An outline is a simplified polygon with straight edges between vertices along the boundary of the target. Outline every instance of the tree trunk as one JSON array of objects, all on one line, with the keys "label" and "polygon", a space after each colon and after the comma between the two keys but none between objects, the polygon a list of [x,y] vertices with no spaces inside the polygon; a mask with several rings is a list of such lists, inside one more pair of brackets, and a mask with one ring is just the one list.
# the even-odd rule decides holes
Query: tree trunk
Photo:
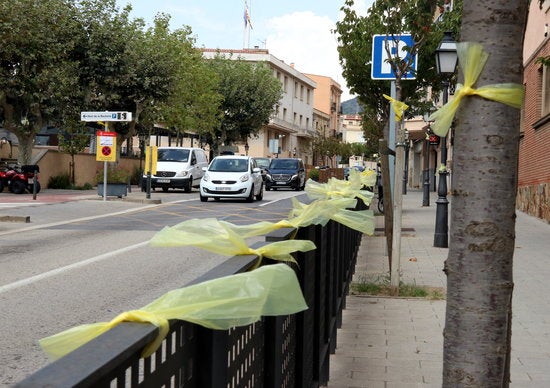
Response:
[{"label": "tree trunk", "polygon": [[[443,387],[508,387],[510,378],[509,367],[510,361],[511,306],[513,285],[512,264],[515,236],[515,209],[520,112],[506,105],[473,96],[465,97],[456,115],[453,160],[453,183],[449,255],[446,263],[447,281],[447,304],[444,343]],[[479,42],[489,54],[489,59],[474,87],[509,82],[522,84],[522,42],[528,1],[480,0],[464,2],[461,41]]]}]

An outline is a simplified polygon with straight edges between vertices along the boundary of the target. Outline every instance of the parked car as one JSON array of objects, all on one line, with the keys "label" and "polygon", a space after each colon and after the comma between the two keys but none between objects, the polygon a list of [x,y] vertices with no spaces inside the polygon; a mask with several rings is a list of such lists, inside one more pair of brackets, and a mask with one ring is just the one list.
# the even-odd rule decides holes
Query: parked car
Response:
[{"label": "parked car", "polygon": [[200,183],[200,200],[205,203],[209,198],[213,198],[218,201],[222,198],[244,198],[249,202],[253,202],[254,198],[262,201],[264,185],[261,175],[261,169],[257,166],[256,161],[252,158],[247,156],[227,155],[215,157],[207,168],[204,168],[204,175]]},{"label": "parked car", "polygon": [[265,182],[267,171],[269,167],[271,160],[270,158],[264,157],[253,157],[253,158],[256,162],[257,166],[261,169],[262,178]]},{"label": "parked car", "polygon": [[[200,181],[203,176],[203,167],[208,166],[206,153],[200,148],[168,147],[158,147],[158,155],[157,160],[156,173],[151,176],[151,190],[159,186],[166,193],[169,188],[178,189],[184,189],[187,193],[191,191],[193,187],[198,188],[200,184]],[[142,185],[142,191],[146,191],[147,176],[143,174]]]},{"label": "parked car", "polygon": [[354,169],[358,171],[358,172],[362,172],[366,169],[362,166],[356,165],[357,166],[348,167],[344,167],[344,179],[347,180],[349,179],[349,173],[350,169]]},{"label": "parked car", "polygon": [[297,158],[277,158],[272,159],[266,175],[266,190],[276,190],[279,188],[290,188],[296,190],[304,190],[306,179],[305,168],[302,160]]}]

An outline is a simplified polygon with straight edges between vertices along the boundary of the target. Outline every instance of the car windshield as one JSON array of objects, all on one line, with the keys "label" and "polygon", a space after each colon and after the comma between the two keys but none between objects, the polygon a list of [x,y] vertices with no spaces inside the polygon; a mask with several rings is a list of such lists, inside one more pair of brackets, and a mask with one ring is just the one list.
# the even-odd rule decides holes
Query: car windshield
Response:
[{"label": "car windshield", "polygon": [[244,172],[248,171],[248,161],[245,159],[239,159],[219,158],[215,158],[212,162],[209,168],[209,171],[216,172]]},{"label": "car windshield", "polygon": [[177,149],[158,149],[158,161],[170,161],[187,162],[189,157],[189,150],[181,149],[183,150]]},{"label": "car windshield", "polygon": [[286,170],[284,169],[292,170],[296,170],[298,167],[298,161],[296,160],[282,159],[272,159],[272,160],[269,167],[271,169],[279,169]]},{"label": "car windshield", "polygon": [[257,162],[258,167],[263,168],[268,168],[270,163],[270,159],[268,158],[255,158],[256,164]]}]

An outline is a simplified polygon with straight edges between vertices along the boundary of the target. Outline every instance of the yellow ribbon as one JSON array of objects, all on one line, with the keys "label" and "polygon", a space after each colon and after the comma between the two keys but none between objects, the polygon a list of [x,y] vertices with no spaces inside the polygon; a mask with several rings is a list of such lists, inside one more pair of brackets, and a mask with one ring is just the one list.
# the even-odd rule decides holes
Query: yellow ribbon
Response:
[{"label": "yellow ribbon", "polygon": [[122,322],[150,323],[160,328],[156,339],[145,347],[141,357],[147,357],[157,350],[169,331],[168,319],[176,319],[191,322],[211,329],[226,330],[232,327],[247,325],[257,321],[263,316],[289,315],[307,309],[299,283],[293,270],[287,264],[277,264],[262,267],[253,271],[220,278],[183,288],[170,291],[141,309],[122,313],[111,321],[81,325],[40,340],[40,345],[50,358],[57,359],[81,346]]},{"label": "yellow ribbon", "polygon": [[408,105],[389,96],[385,94],[383,94],[384,97],[391,102],[393,110],[394,110],[395,116],[396,121],[401,121],[403,113],[409,107]]},{"label": "yellow ribbon", "polygon": [[483,50],[482,45],[478,43],[468,42],[457,43],[457,52],[459,60],[464,76],[464,85],[458,84],[454,99],[449,102],[431,115],[428,120],[436,122],[432,126],[434,133],[442,137],[446,135],[451,125],[462,99],[466,96],[476,95],[489,100],[500,102],[518,109],[522,106],[524,94],[523,86],[518,84],[508,83],[489,85],[474,89],[473,87],[487,61],[489,54]]},{"label": "yellow ribbon", "polygon": [[360,179],[348,181],[343,181],[335,178],[331,178],[325,183],[316,182],[310,179],[306,183],[305,190],[309,198],[314,199],[327,199],[350,198],[348,199],[359,198],[367,205],[369,205],[374,195],[371,191],[366,190],[362,190],[363,184],[364,182]]},{"label": "yellow ribbon", "polygon": [[[210,252],[225,256],[244,255],[250,254],[271,258],[276,260],[296,262],[291,253],[296,251],[305,252],[315,249],[315,244],[308,240],[287,240],[268,244],[258,249],[251,249],[245,240],[244,234],[239,232],[232,224],[212,218],[205,219],[193,219],[185,221],[172,227],[166,227],[154,235],[150,242],[150,246],[166,247],[193,246],[201,248]],[[265,230],[265,224],[261,224],[261,230]],[[278,224],[279,228],[287,224]]]}]

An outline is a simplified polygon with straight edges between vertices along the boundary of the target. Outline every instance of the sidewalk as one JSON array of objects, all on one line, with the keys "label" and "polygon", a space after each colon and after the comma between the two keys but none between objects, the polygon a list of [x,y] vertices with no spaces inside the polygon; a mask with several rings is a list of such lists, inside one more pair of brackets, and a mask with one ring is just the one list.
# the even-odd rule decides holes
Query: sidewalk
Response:
[{"label": "sidewalk", "polygon": [[[442,387],[443,333],[446,301],[408,298],[373,297],[349,295],[343,315],[343,326],[338,332],[336,353],[331,356],[329,388],[375,388]],[[550,265],[547,252],[550,252],[550,225],[545,222],[518,212],[514,261],[513,333],[512,338],[511,387],[550,387],[550,280]],[[401,255],[402,282],[409,284],[439,287],[446,287],[446,278],[442,270],[449,249],[433,247],[437,194],[432,192],[429,207],[422,207],[422,191],[410,190],[403,197],[402,228],[414,228],[402,234]],[[360,247],[354,282],[359,282],[366,276],[372,278],[375,274],[388,273],[388,261],[384,236],[365,236]],[[377,217],[377,227],[383,227],[383,217]]]}]

